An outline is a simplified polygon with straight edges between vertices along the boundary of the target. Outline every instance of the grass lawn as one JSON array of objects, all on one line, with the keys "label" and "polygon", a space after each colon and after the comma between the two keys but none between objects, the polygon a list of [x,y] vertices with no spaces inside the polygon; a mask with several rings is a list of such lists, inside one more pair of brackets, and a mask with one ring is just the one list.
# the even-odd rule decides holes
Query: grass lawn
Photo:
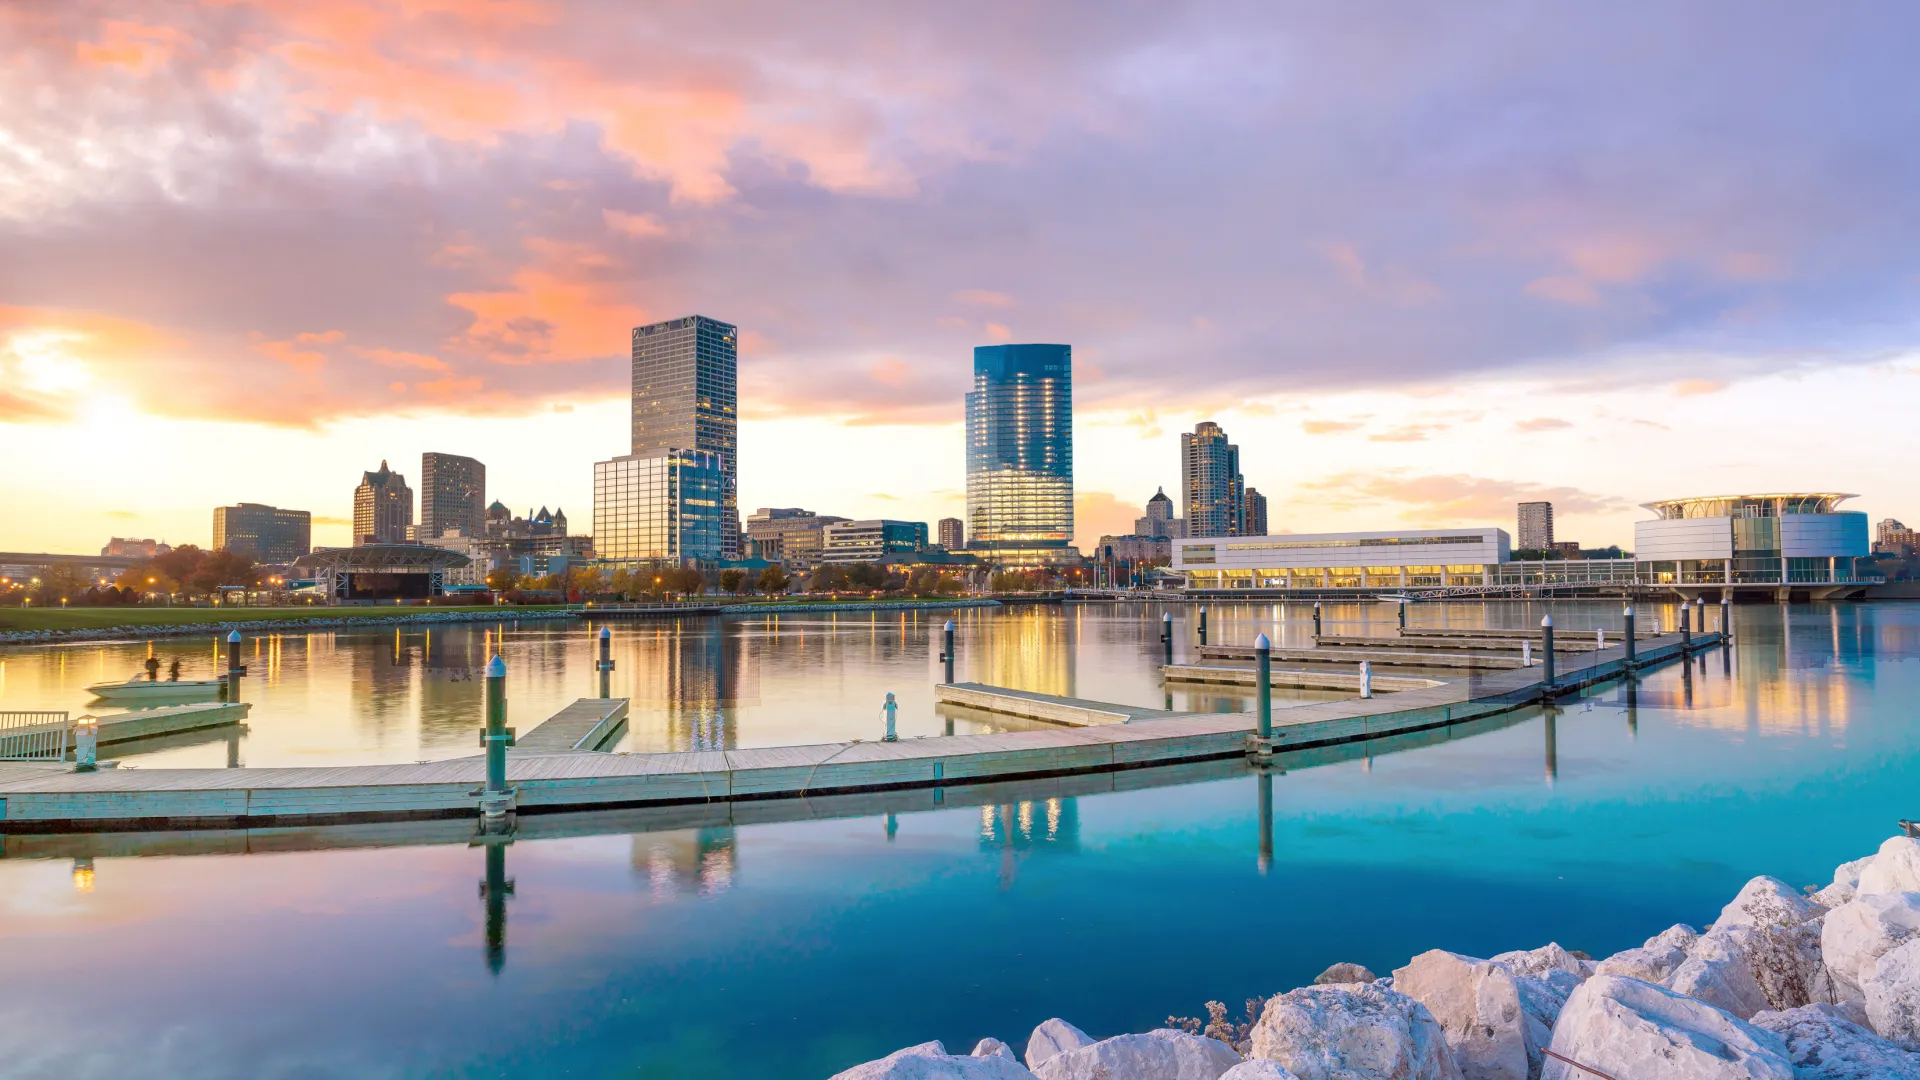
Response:
[{"label": "grass lawn", "polygon": [[[185,625],[234,621],[374,618],[465,609],[421,606],[329,607],[303,606],[282,608],[237,606],[213,608],[131,606],[57,609],[25,608],[0,608],[0,630],[64,630],[137,625]],[[563,605],[535,606],[501,608],[500,617],[509,618],[517,612],[552,610]]]}]

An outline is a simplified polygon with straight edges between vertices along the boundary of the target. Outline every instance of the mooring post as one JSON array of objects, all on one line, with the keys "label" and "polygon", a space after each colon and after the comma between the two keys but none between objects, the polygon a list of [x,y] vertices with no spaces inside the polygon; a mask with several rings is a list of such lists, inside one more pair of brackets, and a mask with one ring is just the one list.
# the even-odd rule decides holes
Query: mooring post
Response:
[{"label": "mooring post", "polygon": [[1359,696],[1364,699],[1370,699],[1373,695],[1370,662],[1362,659],[1359,666]]},{"label": "mooring post", "polygon": [[246,670],[240,661],[242,635],[235,629],[227,637],[228,658],[228,668],[226,674],[226,699],[230,702],[237,702],[239,698],[239,680]]},{"label": "mooring post", "polygon": [[94,772],[97,767],[98,719],[91,715],[83,715],[75,721],[74,734],[75,772]]},{"label": "mooring post", "polygon": [[1260,633],[1255,640],[1257,719],[1257,733],[1262,740],[1270,738],[1272,714],[1271,689],[1271,643],[1266,634]]},{"label": "mooring post", "polygon": [[487,966],[493,975],[498,976],[504,965],[506,942],[506,899],[514,893],[514,881],[506,876],[505,859],[505,845],[511,842],[511,836],[486,836],[480,841],[484,844],[485,875],[480,884],[480,894],[485,906],[485,952]]},{"label": "mooring post", "polygon": [[1696,632],[1703,635],[1706,631],[1704,616],[1704,595],[1697,595],[1694,603],[1695,625]]},{"label": "mooring post", "polygon": [[603,699],[610,698],[610,674],[614,668],[614,663],[611,658],[611,638],[610,629],[603,625],[598,635],[599,657],[596,667],[599,672],[599,696]]},{"label": "mooring post", "polygon": [[1720,603],[1720,622],[1719,629],[1724,641],[1731,642],[1731,622],[1730,618],[1731,606],[1730,597],[1724,590]]},{"label": "mooring post", "polygon": [[1679,615],[1679,627],[1682,638],[1682,655],[1686,656],[1691,654],[1691,620],[1689,612],[1689,607],[1683,600]]},{"label": "mooring post", "polygon": [[1173,649],[1173,635],[1171,617],[1171,613],[1163,613],[1163,626],[1161,638],[1163,644],[1164,658],[1164,663],[1170,667],[1173,663],[1174,656]]},{"label": "mooring post", "polygon": [[1550,699],[1554,694],[1555,674],[1555,654],[1552,618],[1548,615],[1543,617],[1541,625],[1543,633],[1543,661],[1544,665],[1543,686],[1544,696]]},{"label": "mooring post", "polygon": [[944,625],[943,632],[943,647],[941,658],[944,663],[944,682],[951,685],[955,680],[955,661],[954,648],[955,626],[952,620],[947,620]]},{"label": "mooring post", "polygon": [[1533,664],[1532,648],[1530,640],[1522,640],[1522,656],[1523,668],[1530,668]]},{"label": "mooring post", "polygon": [[1201,605],[1198,612],[1198,643],[1204,647],[1207,643],[1207,610],[1205,606]]},{"label": "mooring post", "polygon": [[883,708],[885,716],[885,731],[882,741],[891,742],[898,741],[896,725],[897,703],[893,692],[888,692],[885,697]]},{"label": "mooring post", "polygon": [[1313,619],[1314,635],[1317,639],[1321,634],[1322,630],[1322,610],[1321,603],[1316,599],[1313,608]]},{"label": "mooring post", "polygon": [[507,727],[506,667],[502,658],[496,654],[485,669],[484,680],[485,728],[481,738],[485,753],[485,787],[480,793],[480,809],[486,819],[499,819],[515,809],[515,792],[506,783],[506,749],[513,744],[513,731]]},{"label": "mooring post", "polygon": [[1406,627],[1407,603],[1403,598],[1398,604],[1398,623],[1399,629],[1403,631]]},{"label": "mooring post", "polygon": [[1624,635],[1625,649],[1625,667],[1629,672],[1636,667],[1636,642],[1635,617],[1631,605],[1623,608]]},{"label": "mooring post", "polygon": [[1605,633],[1604,629],[1596,629],[1596,651],[1601,651],[1605,649]]}]

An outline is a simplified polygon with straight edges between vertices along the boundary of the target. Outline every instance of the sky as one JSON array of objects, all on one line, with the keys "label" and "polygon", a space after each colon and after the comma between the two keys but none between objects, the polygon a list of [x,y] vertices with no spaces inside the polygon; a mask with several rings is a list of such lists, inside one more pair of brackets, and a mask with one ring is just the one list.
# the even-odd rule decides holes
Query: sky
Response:
[{"label": "sky", "polygon": [[696,312],[740,326],[741,507],[796,506],[853,517],[964,518],[963,401],[976,344],[1065,341],[1074,350],[1077,542],[1127,530],[1156,487],[1178,488],[1178,433],[1205,419],[1225,426],[1277,532],[1497,524],[1512,531],[1517,500],[1553,500],[1560,539],[1627,545],[1649,499],[1748,490],[1852,491],[1870,517],[1920,518],[1920,479],[1911,468],[1920,332],[1920,9],[1894,4],[1146,4],[558,3],[536,0],[76,3],[0,3],[0,551],[94,551],[113,534],[206,544],[214,506],[243,500],[311,510],[316,544],[346,544],[358,476],[387,460],[417,486],[422,451],[471,454],[488,464],[489,493],[519,511],[556,505],[587,529],[593,462],[626,452],[630,327]]}]

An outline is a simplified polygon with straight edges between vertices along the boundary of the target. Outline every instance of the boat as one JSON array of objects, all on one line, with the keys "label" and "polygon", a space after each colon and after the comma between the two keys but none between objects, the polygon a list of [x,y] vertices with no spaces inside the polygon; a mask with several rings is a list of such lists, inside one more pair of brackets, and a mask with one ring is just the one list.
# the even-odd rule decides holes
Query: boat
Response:
[{"label": "boat", "polygon": [[98,699],[116,703],[139,702],[158,704],[172,702],[187,702],[212,698],[219,693],[223,685],[221,680],[193,680],[159,681],[149,680],[143,672],[123,682],[104,682],[90,685],[84,688]]},{"label": "boat", "polygon": [[1408,594],[1381,594],[1374,597],[1377,601],[1385,603],[1411,603],[1418,602],[1420,597]]}]

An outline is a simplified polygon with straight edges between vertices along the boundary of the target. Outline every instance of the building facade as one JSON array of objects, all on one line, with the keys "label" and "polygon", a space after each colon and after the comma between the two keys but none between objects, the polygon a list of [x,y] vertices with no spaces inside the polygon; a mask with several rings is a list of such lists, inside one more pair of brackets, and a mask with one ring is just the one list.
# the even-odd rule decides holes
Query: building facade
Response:
[{"label": "building facade", "polygon": [[713,452],[669,448],[619,457],[595,463],[593,544],[600,560],[620,562],[663,562],[712,561],[723,557],[723,495],[727,481],[722,464],[724,455]]},{"label": "building facade", "polygon": [[434,539],[454,529],[467,536],[484,536],[487,517],[485,465],[473,458],[429,451],[422,455],[419,523],[415,534],[420,539]]},{"label": "building facade", "polygon": [[1158,488],[1155,495],[1147,501],[1144,517],[1136,519],[1133,535],[1161,539],[1179,538],[1187,535],[1186,520],[1175,516],[1173,502],[1164,492],[1164,488]]},{"label": "building facade", "polygon": [[820,561],[834,563],[872,561],[891,556],[924,551],[928,545],[927,523],[885,519],[870,519],[841,522],[825,526]]},{"label": "building facade", "polygon": [[1181,434],[1182,486],[1188,537],[1216,537],[1242,534],[1245,522],[1244,481],[1239,468],[1238,449],[1215,422],[1207,421],[1197,425],[1194,432]]},{"label": "building facade", "polygon": [[233,506],[217,507],[213,512],[212,549],[246,556],[256,562],[270,564],[288,564],[312,552],[310,512],[242,502]]},{"label": "building facade", "polygon": [[1244,490],[1243,505],[1243,518],[1239,535],[1266,535],[1268,531],[1267,510],[1267,499],[1254,488],[1247,486]]},{"label": "building facade", "polygon": [[1544,501],[1518,503],[1517,512],[1517,547],[1523,550],[1542,551],[1551,549],[1554,544],[1554,527],[1552,503]]},{"label": "building facade", "polygon": [[1683,594],[1698,588],[1756,587],[1789,590],[1796,587],[1828,594],[1816,586],[1850,586],[1862,583],[1853,560],[1869,555],[1869,528],[1866,514],[1834,509],[1841,502],[1855,496],[1839,493],[1775,493],[1673,499],[1641,504],[1657,516],[1635,524],[1635,556],[1647,583],[1672,586]]},{"label": "building facade", "polygon": [[407,529],[414,524],[414,497],[402,474],[391,471],[383,459],[379,470],[363,473],[363,480],[355,490],[353,546],[405,542],[408,538]]},{"label": "building facade", "polygon": [[974,387],[966,396],[967,436],[967,529],[970,551],[991,562],[1006,565],[1039,565],[1073,560],[1073,462],[1071,348],[1063,343],[980,346],[974,350]]},{"label": "building facade", "polygon": [[632,337],[631,453],[639,455],[668,450],[718,454],[722,473],[721,509],[723,558],[737,558],[740,544],[738,508],[737,327],[697,314],[633,329]]},{"label": "building facade", "polygon": [[1888,518],[1876,523],[1874,539],[1873,552],[1879,553],[1910,556],[1920,549],[1920,541],[1916,537],[1915,530],[1909,528],[1896,519]]},{"label": "building facade", "polygon": [[747,518],[744,528],[747,539],[756,557],[804,569],[818,561],[824,545],[824,531],[827,526],[847,521],[844,517],[820,514],[799,508],[760,508]]},{"label": "building facade", "polygon": [[939,545],[949,551],[961,551],[966,547],[964,523],[958,518],[949,517],[940,519],[937,524]]},{"label": "building facade", "polygon": [[1507,532],[1490,526],[1413,532],[1369,532],[1182,539],[1171,541],[1173,569],[1185,573],[1193,589],[1364,589],[1387,590],[1479,586],[1491,583],[1490,573],[1509,561],[1512,546]]},{"label": "building facade", "polygon": [[151,558],[172,552],[172,546],[150,539],[112,537],[108,545],[104,545],[100,553],[103,556],[118,557]]}]

